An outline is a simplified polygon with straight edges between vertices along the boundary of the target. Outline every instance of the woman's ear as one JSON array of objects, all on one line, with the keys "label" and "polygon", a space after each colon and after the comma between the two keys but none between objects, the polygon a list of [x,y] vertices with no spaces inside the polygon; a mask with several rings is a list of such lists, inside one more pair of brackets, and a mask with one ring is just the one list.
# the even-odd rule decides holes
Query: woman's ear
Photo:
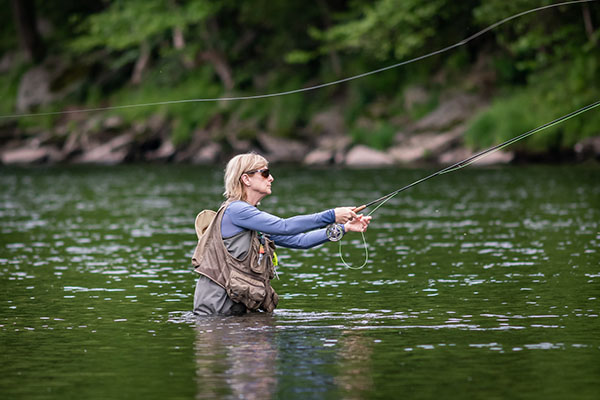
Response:
[{"label": "woman's ear", "polygon": [[248,175],[247,174],[243,174],[241,177],[241,179],[242,183],[246,186],[250,186],[250,179]]}]

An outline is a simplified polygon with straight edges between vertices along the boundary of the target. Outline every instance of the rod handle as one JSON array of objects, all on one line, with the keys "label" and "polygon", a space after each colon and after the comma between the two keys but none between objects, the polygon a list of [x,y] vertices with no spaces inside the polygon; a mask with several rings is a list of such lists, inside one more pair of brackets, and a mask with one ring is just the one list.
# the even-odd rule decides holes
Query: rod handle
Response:
[{"label": "rod handle", "polygon": [[356,207],[352,210],[356,213],[360,212],[361,211],[366,208],[366,205],[362,205],[358,207]]}]

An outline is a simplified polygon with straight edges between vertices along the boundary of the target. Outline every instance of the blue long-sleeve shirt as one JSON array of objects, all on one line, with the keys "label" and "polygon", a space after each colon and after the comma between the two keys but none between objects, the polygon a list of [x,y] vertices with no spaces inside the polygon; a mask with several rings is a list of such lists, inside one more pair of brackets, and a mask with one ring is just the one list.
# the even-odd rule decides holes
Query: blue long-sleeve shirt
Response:
[{"label": "blue long-sleeve shirt", "polygon": [[269,235],[276,245],[290,248],[305,249],[313,247],[328,241],[324,227],[331,223],[335,222],[335,213],[333,209],[314,214],[302,215],[284,219],[259,210],[255,207],[243,201],[234,201],[227,208],[224,213],[221,225],[222,238],[228,238],[245,230],[255,230]]}]

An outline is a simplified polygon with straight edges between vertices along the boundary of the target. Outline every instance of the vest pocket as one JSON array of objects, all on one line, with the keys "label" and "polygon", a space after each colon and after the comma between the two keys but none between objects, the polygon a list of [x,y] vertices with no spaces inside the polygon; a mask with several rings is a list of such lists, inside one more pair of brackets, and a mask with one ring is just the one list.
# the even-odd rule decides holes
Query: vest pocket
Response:
[{"label": "vest pocket", "polygon": [[265,299],[261,307],[261,308],[267,312],[271,312],[276,308],[278,303],[279,297],[275,291],[272,287],[268,287],[267,294]]},{"label": "vest pocket", "polygon": [[275,275],[274,274],[273,255],[275,248],[274,242],[267,237],[263,237],[264,241],[262,253],[262,255],[259,250],[257,258],[251,262],[250,267],[252,271],[263,276],[267,271],[269,280],[273,279]]},{"label": "vest pocket", "polygon": [[233,301],[243,303],[248,308],[255,311],[264,301],[266,293],[265,284],[261,281],[248,276],[234,269],[231,269],[229,280],[227,287],[227,294]]},{"label": "vest pocket", "polygon": [[261,254],[259,253],[257,257],[253,258],[250,264],[250,268],[254,273],[262,275],[265,272],[266,268],[266,263],[267,259],[266,254]]}]

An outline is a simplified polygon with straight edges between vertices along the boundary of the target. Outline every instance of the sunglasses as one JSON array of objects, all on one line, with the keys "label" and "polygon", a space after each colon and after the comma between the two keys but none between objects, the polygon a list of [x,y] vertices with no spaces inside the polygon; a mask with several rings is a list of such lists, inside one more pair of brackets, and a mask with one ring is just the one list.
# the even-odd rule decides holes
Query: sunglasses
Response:
[{"label": "sunglasses", "polygon": [[269,178],[270,174],[270,170],[267,168],[264,169],[252,170],[244,173],[250,175],[250,174],[259,173],[263,176],[262,177],[266,179]]}]

